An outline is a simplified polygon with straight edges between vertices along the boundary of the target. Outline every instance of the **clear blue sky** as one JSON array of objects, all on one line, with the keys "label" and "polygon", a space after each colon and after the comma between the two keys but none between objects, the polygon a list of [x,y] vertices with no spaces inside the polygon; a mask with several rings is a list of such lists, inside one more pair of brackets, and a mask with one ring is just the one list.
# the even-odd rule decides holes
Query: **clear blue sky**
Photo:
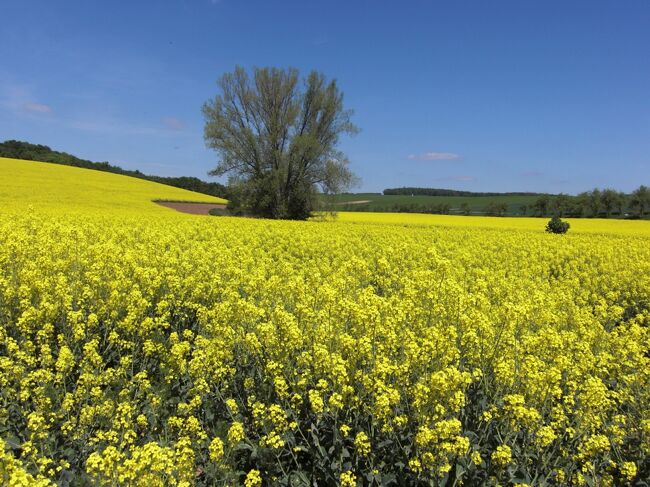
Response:
[{"label": "clear blue sky", "polygon": [[650,184],[650,4],[649,0],[603,1],[386,1],[178,0],[134,1],[3,0],[0,27],[0,140],[19,139],[43,144],[86,158],[162,175],[193,175],[205,178],[218,156],[204,147],[201,104],[216,93],[216,78],[236,66],[296,66],[303,74],[314,68],[337,79],[362,133],[341,143],[363,181],[359,191],[380,191],[386,187],[417,186],[493,191],[541,191],[574,193],[598,186],[630,191],[642,183]]}]

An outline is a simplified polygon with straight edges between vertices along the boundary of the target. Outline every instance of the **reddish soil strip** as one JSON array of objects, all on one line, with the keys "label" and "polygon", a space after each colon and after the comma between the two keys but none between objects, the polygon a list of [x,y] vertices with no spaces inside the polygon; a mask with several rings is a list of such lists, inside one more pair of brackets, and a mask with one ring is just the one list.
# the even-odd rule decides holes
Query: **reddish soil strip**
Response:
[{"label": "reddish soil strip", "polygon": [[208,215],[211,209],[226,209],[226,204],[206,203],[198,203],[178,202],[160,201],[156,201],[157,204],[185,213],[201,215]]}]

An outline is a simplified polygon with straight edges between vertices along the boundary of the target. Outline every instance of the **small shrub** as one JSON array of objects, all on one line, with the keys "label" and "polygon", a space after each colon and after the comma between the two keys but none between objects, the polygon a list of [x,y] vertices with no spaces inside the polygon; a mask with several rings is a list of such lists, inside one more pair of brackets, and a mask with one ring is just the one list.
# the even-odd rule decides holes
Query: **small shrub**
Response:
[{"label": "small shrub", "polygon": [[546,232],[550,233],[561,234],[566,234],[570,226],[569,222],[562,221],[559,216],[555,216],[546,224]]}]

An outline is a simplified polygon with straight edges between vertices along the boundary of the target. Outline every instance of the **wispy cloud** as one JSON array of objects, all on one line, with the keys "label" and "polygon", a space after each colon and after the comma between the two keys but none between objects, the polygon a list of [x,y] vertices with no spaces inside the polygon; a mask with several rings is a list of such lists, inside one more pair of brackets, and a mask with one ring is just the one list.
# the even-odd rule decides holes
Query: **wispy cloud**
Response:
[{"label": "wispy cloud", "polygon": [[161,119],[162,123],[164,127],[170,130],[176,131],[180,131],[184,129],[186,125],[182,121],[175,117],[170,116],[166,116]]},{"label": "wispy cloud", "polygon": [[109,119],[85,120],[79,120],[81,119],[62,122],[66,125],[78,130],[89,132],[109,134],[130,135],[162,135],[167,131],[153,127],[137,125]]},{"label": "wispy cloud", "polygon": [[52,114],[53,110],[51,106],[46,104],[40,103],[35,101],[36,98],[29,87],[8,83],[4,83],[0,85],[0,105],[11,111],[17,116],[32,115],[43,115]]},{"label": "wispy cloud", "polygon": [[48,105],[39,103],[32,102],[28,102],[23,104],[23,109],[29,113],[44,114],[49,114],[53,112],[52,108]]},{"label": "wispy cloud", "polygon": [[448,152],[429,152],[421,154],[411,154],[407,157],[409,160],[428,161],[457,161],[461,159],[461,156],[457,154]]},{"label": "wispy cloud", "polygon": [[69,105],[63,112],[55,111],[51,105],[42,103],[34,93],[33,89],[28,85],[4,82],[0,79],[0,109],[5,109],[16,117],[55,125],[85,132],[110,135],[132,135],[137,136],[148,135],[169,138],[185,137],[192,134],[186,130],[186,125],[182,120],[171,116],[163,117],[156,122],[152,121],[141,123],[126,120],[121,117],[103,113],[107,110],[96,109],[70,113]]}]

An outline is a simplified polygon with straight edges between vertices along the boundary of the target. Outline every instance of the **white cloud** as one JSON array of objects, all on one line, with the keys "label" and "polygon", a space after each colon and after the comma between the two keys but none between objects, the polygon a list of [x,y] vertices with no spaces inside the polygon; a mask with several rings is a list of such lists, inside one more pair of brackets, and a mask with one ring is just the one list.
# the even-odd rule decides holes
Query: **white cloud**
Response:
[{"label": "white cloud", "polygon": [[429,152],[422,154],[412,154],[407,157],[409,160],[430,161],[456,161],[461,159],[461,156],[457,154],[448,152]]},{"label": "white cloud", "polygon": [[23,109],[28,112],[32,113],[43,114],[49,114],[53,112],[52,108],[48,105],[39,103],[32,102],[28,102],[23,104]]}]

